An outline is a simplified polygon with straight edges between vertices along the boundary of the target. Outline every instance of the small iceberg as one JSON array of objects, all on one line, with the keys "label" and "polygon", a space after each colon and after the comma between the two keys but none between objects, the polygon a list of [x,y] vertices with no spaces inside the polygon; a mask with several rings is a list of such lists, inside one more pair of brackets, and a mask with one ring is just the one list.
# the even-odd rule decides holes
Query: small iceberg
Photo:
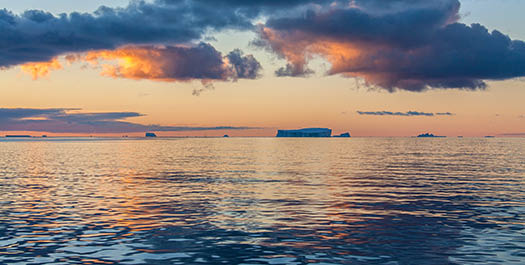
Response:
[{"label": "small iceberg", "polygon": [[431,133],[423,133],[425,134],[421,134],[416,137],[421,138],[443,138],[447,136],[437,136]]},{"label": "small iceberg", "polygon": [[351,136],[349,132],[345,132],[347,133],[343,133],[338,135],[334,135],[333,137],[338,138],[350,138]]},{"label": "small iceberg", "polygon": [[148,131],[145,135],[145,137],[149,138],[153,138],[157,137],[155,133],[149,132]]}]

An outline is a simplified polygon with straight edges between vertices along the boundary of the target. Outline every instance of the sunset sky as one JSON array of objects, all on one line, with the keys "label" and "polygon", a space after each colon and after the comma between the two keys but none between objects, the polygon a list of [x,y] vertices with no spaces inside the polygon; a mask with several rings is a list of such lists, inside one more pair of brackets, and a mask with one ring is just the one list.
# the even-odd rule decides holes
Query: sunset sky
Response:
[{"label": "sunset sky", "polygon": [[524,1],[518,0],[353,0],[294,0],[288,1],[266,0],[165,0],[143,1],[0,0],[0,52],[0,135],[22,133],[37,135],[143,135],[145,131],[153,131],[162,136],[216,136],[227,134],[234,136],[274,136],[277,128],[329,127],[336,133],[350,131],[353,136],[410,136],[425,132],[450,136],[525,136],[525,56]]}]

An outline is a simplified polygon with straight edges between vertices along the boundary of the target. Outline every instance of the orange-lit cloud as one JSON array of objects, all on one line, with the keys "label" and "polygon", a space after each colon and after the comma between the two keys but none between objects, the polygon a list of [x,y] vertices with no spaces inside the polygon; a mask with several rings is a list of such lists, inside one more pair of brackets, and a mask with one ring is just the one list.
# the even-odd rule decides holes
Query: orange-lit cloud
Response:
[{"label": "orange-lit cloud", "polygon": [[280,32],[267,27],[261,27],[260,30],[261,41],[266,43],[258,43],[262,45],[268,45],[274,51],[284,58],[290,63],[287,66],[280,69],[275,73],[279,76],[303,76],[308,75],[311,71],[306,64],[316,55],[319,55],[328,61],[331,65],[330,73],[344,73],[349,66],[357,63],[360,55],[364,54],[364,49],[358,45],[350,42],[345,42],[312,36],[301,32]]},{"label": "orange-lit cloud", "polygon": [[[77,61],[86,62],[90,67],[101,69],[101,74],[105,76],[138,80],[143,79],[168,82],[179,81],[202,80],[205,84],[212,80],[234,81],[240,78],[253,79],[258,78],[261,65],[252,55],[244,55],[240,50],[236,50],[224,56],[212,46],[204,43],[193,46],[127,46],[112,50],[91,51],[84,54],[69,54],[63,58],[69,63],[73,63]],[[22,67],[23,71],[32,74],[34,79],[47,75],[52,70],[63,68],[56,57],[49,62],[27,64]]]},{"label": "orange-lit cloud", "polygon": [[35,80],[39,78],[46,77],[50,72],[54,70],[58,70],[63,68],[61,64],[57,58],[55,58],[50,61],[46,62],[40,62],[28,63],[21,65],[21,70],[26,73],[32,76],[33,80]]},{"label": "orange-lit cloud", "polygon": [[392,9],[384,9],[375,4],[370,4],[360,1],[361,7],[335,8],[327,10],[310,10],[303,14],[297,14],[286,17],[270,17],[259,30],[259,39],[253,43],[271,50],[288,61],[288,65],[276,71],[276,76],[305,76],[313,72],[308,67],[308,62],[317,55],[325,59],[332,65],[327,74],[340,74],[344,76],[363,78],[367,84],[384,88],[390,91],[401,89],[412,91],[423,91],[430,88],[456,88],[473,90],[486,88],[485,80],[498,80],[525,76],[525,42],[511,39],[498,31],[489,32],[486,28],[478,24],[466,25],[457,22],[460,4],[457,0],[435,2],[431,1],[412,6],[404,2]]},{"label": "orange-lit cloud", "polygon": [[144,79],[163,81],[184,81],[194,79],[227,79],[229,72],[228,66],[224,61],[219,53],[210,46],[201,46],[197,48],[180,46],[174,47],[134,47],[130,46],[112,50],[95,51],[87,53],[84,59],[94,65],[99,65],[102,69],[101,75],[117,78],[123,78],[139,80]]}]

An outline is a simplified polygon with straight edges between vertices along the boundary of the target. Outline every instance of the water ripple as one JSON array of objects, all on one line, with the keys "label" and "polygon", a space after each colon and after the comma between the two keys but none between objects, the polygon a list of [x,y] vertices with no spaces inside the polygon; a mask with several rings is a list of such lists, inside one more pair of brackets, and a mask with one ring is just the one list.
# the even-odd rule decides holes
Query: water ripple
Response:
[{"label": "water ripple", "polygon": [[71,139],[40,141],[0,141],[0,264],[325,264],[523,264],[525,257],[525,142],[521,139],[396,139],[392,138],[312,139],[175,139],[143,140]]}]

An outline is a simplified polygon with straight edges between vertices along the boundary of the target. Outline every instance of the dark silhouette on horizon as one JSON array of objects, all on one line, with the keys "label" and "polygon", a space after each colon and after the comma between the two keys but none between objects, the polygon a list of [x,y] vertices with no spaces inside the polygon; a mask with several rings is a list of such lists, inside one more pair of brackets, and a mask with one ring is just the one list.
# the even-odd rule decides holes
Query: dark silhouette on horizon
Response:
[{"label": "dark silhouette on horizon", "polygon": [[351,136],[349,132],[346,132],[338,135],[334,135],[333,137],[338,138],[350,138]]},{"label": "dark silhouette on horizon", "polygon": [[438,136],[431,133],[424,133],[419,135],[418,134],[417,138],[444,138],[447,136]]},{"label": "dark silhouette on horizon", "polygon": [[150,138],[154,138],[158,136],[156,134],[151,132],[147,132],[145,135],[145,137]]}]

